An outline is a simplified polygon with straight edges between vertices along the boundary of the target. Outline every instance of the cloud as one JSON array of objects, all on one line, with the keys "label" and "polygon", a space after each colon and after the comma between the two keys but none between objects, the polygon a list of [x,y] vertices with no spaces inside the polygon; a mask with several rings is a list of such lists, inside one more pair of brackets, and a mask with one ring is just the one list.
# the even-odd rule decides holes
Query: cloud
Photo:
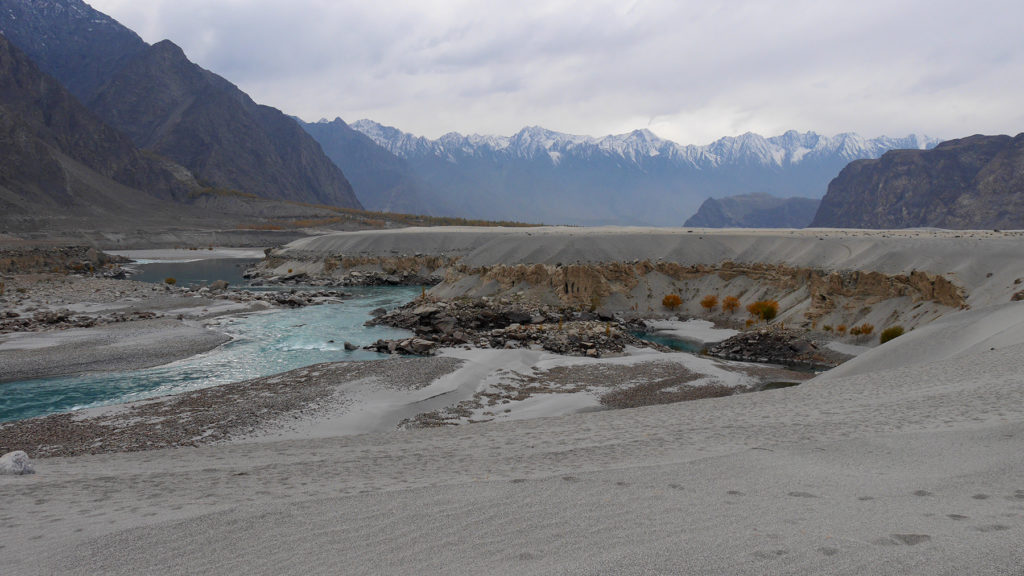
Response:
[{"label": "cloud", "polygon": [[790,128],[831,133],[854,130],[868,136],[917,132],[952,137],[973,133],[1015,133],[1024,129],[1024,113],[1018,104],[1024,92],[1024,46],[1016,29],[1024,14],[1024,5],[1012,1],[962,2],[902,0],[837,3],[809,1],[664,2],[556,1],[536,2],[412,1],[248,0],[94,0],[93,6],[115,17],[151,42],[170,37],[195,61],[233,81],[257,100],[309,119],[340,116],[348,120],[367,117],[433,138],[448,131],[508,134],[533,123],[565,132],[599,135],[650,126],[657,134],[685,143],[705,143],[720,136],[751,131],[774,135]]}]

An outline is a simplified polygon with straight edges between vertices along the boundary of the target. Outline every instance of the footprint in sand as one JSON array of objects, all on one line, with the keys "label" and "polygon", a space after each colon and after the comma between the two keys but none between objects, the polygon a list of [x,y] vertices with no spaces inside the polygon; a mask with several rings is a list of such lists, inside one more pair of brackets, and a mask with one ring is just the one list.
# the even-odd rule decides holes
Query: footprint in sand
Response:
[{"label": "footprint in sand", "polygon": [[986,525],[974,527],[974,529],[980,532],[985,533],[992,532],[1009,530],[1011,528],[1009,526],[998,524],[993,524],[991,525]]},{"label": "footprint in sand", "polygon": [[920,534],[891,534],[890,537],[877,539],[873,541],[874,544],[879,545],[903,545],[914,546],[931,540],[930,535]]},{"label": "footprint in sand", "polygon": [[959,521],[961,520],[965,520],[969,518],[968,516],[957,514],[947,514],[947,517],[953,520]]},{"label": "footprint in sand", "polygon": [[931,496],[934,494],[926,490],[918,490],[913,493],[914,495],[920,497]]},{"label": "footprint in sand", "polygon": [[754,552],[753,555],[758,558],[763,559],[774,559],[788,554],[788,550],[782,549],[778,549],[774,550],[763,550]]},{"label": "footprint in sand", "polygon": [[819,498],[819,496],[813,494],[808,492],[798,491],[794,491],[787,494],[792,497],[807,498]]},{"label": "footprint in sand", "polygon": [[972,496],[973,499],[980,500],[985,500],[991,497],[987,494],[983,494],[979,493]]},{"label": "footprint in sand", "polygon": [[825,556],[832,556],[836,555],[839,551],[838,549],[831,547],[821,547],[816,550]]}]

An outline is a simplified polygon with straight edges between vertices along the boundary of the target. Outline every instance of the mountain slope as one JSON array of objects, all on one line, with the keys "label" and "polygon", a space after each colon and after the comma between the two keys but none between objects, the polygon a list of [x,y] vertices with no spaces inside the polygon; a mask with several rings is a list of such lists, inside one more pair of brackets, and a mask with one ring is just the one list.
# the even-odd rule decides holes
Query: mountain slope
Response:
[{"label": "mountain slope", "polygon": [[864,139],[851,133],[832,137],[792,131],[771,139],[752,134],[721,139],[707,146],[682,146],[643,130],[600,138],[564,134],[530,126],[510,137],[450,134],[433,141],[363,119],[351,124],[386,149],[405,160],[429,187],[425,200],[439,206],[457,207],[460,216],[583,224],[634,224],[677,225],[695,212],[703,199],[743,194],[764,193],[779,196],[821,197],[829,180],[852,159],[877,157],[890,148],[933,146],[934,140],[917,137]]},{"label": "mountain slope", "polygon": [[818,199],[794,197],[790,198],[781,198],[765,194],[753,194],[718,198],[709,198],[701,205],[696,214],[687,220],[684,225],[688,227],[724,228],[805,228],[813,219],[820,203]]},{"label": "mountain slope", "polygon": [[366,135],[351,128],[340,117],[332,121],[322,120],[315,123],[307,123],[297,119],[301,127],[319,143],[326,154],[348,177],[363,205],[369,210],[400,213],[430,215],[436,213],[436,208],[422,202],[420,197],[424,184],[418,179],[405,161],[384,149]]},{"label": "mountain slope", "polygon": [[88,103],[115,71],[146,48],[146,43],[136,34],[108,16],[97,11],[80,0],[1,0],[0,5],[0,32],[33,59],[41,70],[56,78],[83,103]]},{"label": "mountain slope", "polygon": [[139,152],[126,137],[103,123],[84,107],[54,79],[42,73],[29,58],[4,37],[0,35],[0,202],[4,216],[13,217],[106,215],[119,217],[144,211],[163,200],[182,199],[197,186],[186,170],[166,160]]},{"label": "mountain slope", "polygon": [[859,160],[851,163],[832,181],[811,226],[818,227],[881,228],[933,227],[956,229],[985,228],[1024,228],[1024,132],[1015,137],[974,135],[966,138],[944,142],[928,151],[908,150],[889,151],[877,160]]},{"label": "mountain slope", "polygon": [[[0,12],[0,32],[26,41],[26,52],[44,71],[73,86],[88,108],[110,125],[130,136],[136,145],[158,153],[185,166],[205,185],[242,191],[268,198],[301,201],[356,208],[361,206],[345,176],[322,152],[319,145],[291,119],[276,109],[258,105],[230,82],[190,62],[179,48],[167,40],[149,47],[129,30],[77,0],[6,0]],[[89,63],[85,73],[75,64],[79,59]]]}]

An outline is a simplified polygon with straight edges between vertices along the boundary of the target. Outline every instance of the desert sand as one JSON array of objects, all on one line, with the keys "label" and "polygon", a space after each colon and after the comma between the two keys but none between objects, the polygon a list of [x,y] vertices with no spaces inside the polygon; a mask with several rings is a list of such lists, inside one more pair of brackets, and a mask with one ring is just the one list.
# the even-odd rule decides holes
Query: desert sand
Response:
[{"label": "desert sand", "polygon": [[32,574],[138,574],[142,573],[307,574],[1024,574],[1024,302],[1009,302],[1015,279],[1024,275],[1022,237],[1014,233],[804,231],[790,242],[785,233],[658,233],[627,232],[571,234],[580,241],[538,243],[525,231],[463,241],[459,233],[425,235],[419,231],[377,236],[370,232],[324,240],[372,251],[462,250],[479,259],[587,258],[591,251],[617,251],[619,257],[683,257],[707,240],[706,259],[756,253],[824,266],[867,266],[898,270],[917,268],[955,274],[968,291],[971,309],[949,313],[797,387],[675,404],[428,429],[345,435],[314,428],[323,412],[297,424],[293,438],[277,432],[209,446],[35,460],[36,475],[0,478],[0,550],[5,572]]}]

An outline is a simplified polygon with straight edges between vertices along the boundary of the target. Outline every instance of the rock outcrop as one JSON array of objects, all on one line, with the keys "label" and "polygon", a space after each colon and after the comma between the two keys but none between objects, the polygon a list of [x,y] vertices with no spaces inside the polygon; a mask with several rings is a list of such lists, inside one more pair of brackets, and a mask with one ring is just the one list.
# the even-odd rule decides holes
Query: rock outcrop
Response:
[{"label": "rock outcrop", "polygon": [[1024,229],[1024,132],[1015,137],[978,135],[942,143],[932,150],[891,150],[876,160],[859,160],[851,163],[831,182],[811,227],[878,228],[936,227],[952,229]]},{"label": "rock outcrop", "polygon": [[369,321],[368,325],[387,325],[413,331],[417,337],[398,340],[381,340],[367,347],[378,352],[429,355],[436,347],[469,344],[482,348],[538,348],[559,354],[595,357],[622,353],[626,345],[641,347],[653,345],[634,336],[625,324],[613,316],[582,312],[566,307],[551,306],[506,299],[479,298],[475,299],[461,298],[448,301],[420,299]]}]

